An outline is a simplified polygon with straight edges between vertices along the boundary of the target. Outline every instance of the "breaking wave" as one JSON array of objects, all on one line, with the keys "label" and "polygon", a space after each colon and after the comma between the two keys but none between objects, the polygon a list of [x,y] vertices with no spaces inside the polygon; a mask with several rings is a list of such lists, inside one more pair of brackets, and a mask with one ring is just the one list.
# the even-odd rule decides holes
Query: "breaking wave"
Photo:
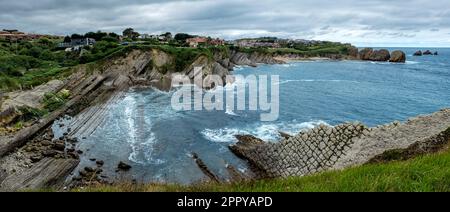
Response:
[{"label": "breaking wave", "polygon": [[213,142],[224,143],[229,143],[236,142],[235,135],[252,135],[262,139],[266,141],[275,141],[280,139],[279,131],[281,131],[294,135],[299,133],[300,131],[310,129],[322,124],[329,125],[323,121],[315,121],[298,123],[294,121],[287,123],[280,123],[255,125],[239,128],[206,129],[200,133],[207,139]]}]

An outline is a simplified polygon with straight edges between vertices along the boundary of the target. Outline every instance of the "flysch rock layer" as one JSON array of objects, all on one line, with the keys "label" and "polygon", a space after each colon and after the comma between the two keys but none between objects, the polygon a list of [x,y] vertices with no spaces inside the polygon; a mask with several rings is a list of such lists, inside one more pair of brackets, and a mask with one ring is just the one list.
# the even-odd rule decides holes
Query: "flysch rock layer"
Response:
[{"label": "flysch rock layer", "polygon": [[450,127],[450,109],[445,109],[430,115],[413,118],[404,123],[397,122],[373,128],[369,128],[359,123],[349,123],[338,125],[334,127],[322,125],[306,132],[302,132],[295,136],[281,141],[277,143],[268,143],[251,136],[237,136],[239,142],[229,148],[238,156],[248,160],[251,166],[256,170],[260,178],[265,178],[299,176],[304,176],[327,170],[342,169],[367,163],[373,158],[387,151],[397,149],[405,149],[412,145],[421,143],[431,145],[430,142],[443,140],[436,137],[442,136],[445,131]]}]

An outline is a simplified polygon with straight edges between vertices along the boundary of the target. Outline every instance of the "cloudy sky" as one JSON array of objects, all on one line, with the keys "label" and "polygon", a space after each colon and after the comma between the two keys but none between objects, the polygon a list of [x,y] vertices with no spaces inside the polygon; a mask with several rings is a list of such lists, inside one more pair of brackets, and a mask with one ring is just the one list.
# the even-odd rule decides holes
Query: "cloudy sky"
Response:
[{"label": "cloudy sky", "polygon": [[127,27],[132,27],[141,33],[184,32],[221,37],[228,39],[247,37],[268,36],[349,42],[359,46],[423,46],[436,47],[443,46],[450,47],[450,0],[444,0],[330,0],[193,0],[189,1],[175,0],[106,0],[99,1],[83,0],[0,0],[0,28],[17,28],[25,32],[60,34],[81,33],[98,30],[120,32]]}]

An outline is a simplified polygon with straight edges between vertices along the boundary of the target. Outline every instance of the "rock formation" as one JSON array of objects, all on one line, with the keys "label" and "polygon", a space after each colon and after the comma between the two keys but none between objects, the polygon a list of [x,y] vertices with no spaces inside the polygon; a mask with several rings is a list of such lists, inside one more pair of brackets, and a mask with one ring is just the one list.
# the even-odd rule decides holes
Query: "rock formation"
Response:
[{"label": "rock formation", "polygon": [[375,50],[371,48],[365,48],[361,50],[360,50],[358,54],[358,59],[366,61],[370,61],[385,62],[390,61],[388,62],[404,63],[406,60],[406,55],[403,51],[397,50],[392,52],[392,56],[389,51],[385,49]]},{"label": "rock formation", "polygon": [[391,57],[389,51],[385,49],[380,49],[382,50],[376,50],[371,53],[369,57],[369,60],[372,61],[381,61],[381,62],[385,61],[389,61],[390,57]]},{"label": "rock formation", "polygon": [[[432,150],[439,146],[444,146],[448,144],[450,135],[450,109],[446,109],[430,115],[413,118],[402,124],[398,122],[373,128],[368,128],[361,124],[344,124],[332,127],[322,125],[306,132],[302,132],[293,137],[284,139],[277,143],[264,142],[257,138],[250,136],[238,136],[239,142],[229,148],[238,156],[248,160],[251,166],[256,168],[260,177],[282,177],[310,175],[324,170],[341,169],[366,163],[387,151],[398,149],[405,149],[415,144],[421,148],[412,148],[415,152],[427,148]],[[442,136],[446,136],[443,140]]]},{"label": "rock formation", "polygon": [[416,51],[413,55],[414,56],[422,56],[423,55],[422,51],[418,50],[420,51]]},{"label": "rock formation", "polygon": [[370,60],[370,57],[373,52],[373,49],[371,48],[365,48],[359,51],[359,59],[362,60]]},{"label": "rock formation", "polygon": [[396,50],[391,53],[391,57],[389,61],[390,62],[402,63],[406,62],[406,54],[402,51]]},{"label": "rock formation", "polygon": [[425,50],[427,51],[423,52],[423,55],[432,55],[433,53],[429,50]]}]

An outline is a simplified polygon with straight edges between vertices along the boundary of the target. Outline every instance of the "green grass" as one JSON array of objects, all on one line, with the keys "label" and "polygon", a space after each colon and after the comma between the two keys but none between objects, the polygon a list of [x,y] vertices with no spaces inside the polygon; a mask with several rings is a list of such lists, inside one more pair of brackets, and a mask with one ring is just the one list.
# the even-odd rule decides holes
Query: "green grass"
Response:
[{"label": "green grass", "polygon": [[351,168],[341,171],[332,171],[306,177],[294,177],[286,179],[266,180],[228,184],[218,184],[206,183],[190,186],[152,184],[148,185],[130,184],[123,184],[111,186],[99,186],[73,190],[77,191],[100,192],[153,192],[151,191],[176,192],[450,192],[450,152],[448,152],[423,156],[407,161],[397,162],[393,162],[382,164],[374,164]]}]

